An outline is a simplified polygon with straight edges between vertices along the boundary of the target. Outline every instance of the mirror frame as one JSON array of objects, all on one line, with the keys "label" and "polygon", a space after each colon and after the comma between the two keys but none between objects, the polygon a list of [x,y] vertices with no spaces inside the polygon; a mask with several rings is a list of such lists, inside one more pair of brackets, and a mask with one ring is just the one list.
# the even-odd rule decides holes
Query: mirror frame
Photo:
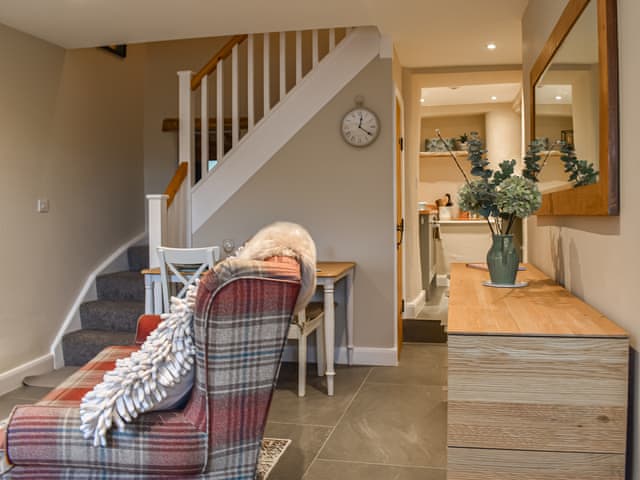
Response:
[{"label": "mirror frame", "polygon": [[594,184],[551,193],[543,195],[542,207],[535,215],[556,215],[613,216],[619,215],[619,120],[617,6],[616,0],[569,0],[567,5],[531,70],[530,75],[530,139],[535,139],[535,86],[551,62],[555,54],[590,1],[597,3],[599,64],[599,182]]}]

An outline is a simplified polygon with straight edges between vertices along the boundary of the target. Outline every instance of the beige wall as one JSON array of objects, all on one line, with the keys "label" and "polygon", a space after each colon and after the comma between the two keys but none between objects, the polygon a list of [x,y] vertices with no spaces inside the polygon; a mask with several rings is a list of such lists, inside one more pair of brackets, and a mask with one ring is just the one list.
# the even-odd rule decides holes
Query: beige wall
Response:
[{"label": "beige wall", "polygon": [[[375,59],[328,104],[279,152],[228,201],[195,235],[195,245],[220,244],[224,238],[233,238],[238,245],[264,225],[277,220],[287,220],[297,222],[308,228],[318,247],[318,258],[325,260],[353,260],[357,262],[355,285],[355,344],[359,347],[394,347],[394,243],[393,178],[393,89],[391,60]],[[365,105],[376,112],[381,122],[380,136],[371,146],[361,149],[350,147],[341,139],[339,127],[342,116],[354,106],[354,97],[359,94],[365,96]],[[344,317],[344,304],[338,307],[338,332]]]},{"label": "beige wall", "polygon": [[[130,46],[127,59],[123,60],[96,49],[69,51],[0,25],[0,130],[2,137],[0,144],[0,213],[4,226],[1,244],[3,273],[0,277],[3,305],[0,311],[0,373],[47,353],[53,339],[89,273],[120,245],[144,230],[142,121],[143,117],[143,72],[144,48]],[[50,200],[50,213],[36,214],[36,199],[44,196]]]},{"label": "beige wall", "polygon": [[[640,109],[640,93],[637,87],[640,82],[640,65],[637,61],[637,53],[640,47],[637,25],[640,20],[640,3],[635,0],[618,0],[618,17],[620,76],[620,106],[621,216],[611,218],[588,217],[532,218],[529,222],[529,257],[532,262],[563,283],[573,292],[629,331],[633,348],[638,350],[640,339],[640,323],[638,319],[638,288],[637,273],[640,269],[640,256],[638,252],[638,240],[640,236],[640,217],[637,206],[640,202],[640,191],[636,185],[640,176],[640,162],[636,161],[638,113]],[[566,2],[554,0],[539,0],[530,3],[523,19],[524,65],[523,79],[528,79],[530,68]],[[634,462],[633,479],[640,479],[639,437],[640,419],[638,412],[640,393],[636,377],[631,387],[635,397],[633,431],[634,447],[632,451]],[[639,372],[636,354],[635,373]]]}]

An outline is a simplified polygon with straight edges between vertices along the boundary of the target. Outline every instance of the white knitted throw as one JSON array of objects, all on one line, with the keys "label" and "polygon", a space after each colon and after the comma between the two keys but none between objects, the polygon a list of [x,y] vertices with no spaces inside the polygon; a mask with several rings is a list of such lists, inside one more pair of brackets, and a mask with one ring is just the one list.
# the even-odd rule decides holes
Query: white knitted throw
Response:
[{"label": "white knitted throw", "polygon": [[115,369],[105,373],[103,381],[84,396],[80,406],[81,428],[86,439],[92,439],[94,446],[106,446],[106,433],[114,422],[122,432],[126,422],[130,422],[141,413],[160,409],[161,404],[168,397],[168,391],[178,385],[193,368],[195,349],[192,332],[192,323],[197,287],[193,285],[188,288],[185,298],[180,299],[175,297],[171,299],[170,313],[161,315],[163,321],[149,335],[140,349],[126,358],[117,360]]}]

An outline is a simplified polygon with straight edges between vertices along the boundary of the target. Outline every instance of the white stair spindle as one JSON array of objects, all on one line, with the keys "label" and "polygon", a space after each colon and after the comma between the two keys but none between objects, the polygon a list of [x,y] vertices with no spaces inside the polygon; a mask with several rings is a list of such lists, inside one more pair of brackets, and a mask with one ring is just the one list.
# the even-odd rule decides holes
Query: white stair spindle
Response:
[{"label": "white stair spindle", "polygon": [[335,48],[336,42],[336,33],[334,28],[330,28],[332,29],[329,29],[329,51],[331,51]]},{"label": "white stair spindle", "polygon": [[208,97],[208,75],[206,75],[202,78],[201,89],[201,126],[200,130],[201,134],[200,136],[201,146],[201,179],[204,179],[208,171],[209,149],[209,128]]},{"label": "white stair spindle", "polygon": [[319,30],[316,29],[312,30],[312,68],[316,67],[319,61],[319,48],[318,35],[318,31]]},{"label": "white stair spindle", "polygon": [[252,129],[255,123],[254,104],[254,35],[249,33],[247,41],[247,55],[248,59],[247,70],[247,102],[248,130]]},{"label": "white stair spindle", "polygon": [[[188,168],[186,180],[189,189],[193,182],[193,163],[192,161],[194,150],[193,105],[192,106],[193,98],[191,88],[191,83],[193,72],[189,71],[178,71],[179,81],[179,163],[187,163]],[[191,247],[192,232],[191,195],[187,195],[184,212],[186,237],[184,242],[186,247]]]},{"label": "white stair spindle", "polygon": [[238,58],[238,45],[235,45],[232,50],[232,146],[235,147],[239,140],[239,130],[238,105],[239,99]]},{"label": "white stair spindle", "polygon": [[302,31],[296,31],[296,85],[300,82],[302,78]]},{"label": "white stair spindle", "polygon": [[269,32],[264,34],[263,49],[263,79],[264,95],[264,108],[263,117],[265,117],[270,110],[270,41],[270,36]]},{"label": "white stair spindle", "polygon": [[279,79],[280,95],[280,100],[282,100],[286,94],[286,39],[285,32],[280,32],[279,37],[279,63],[280,75]]},{"label": "white stair spindle", "polygon": [[220,61],[217,65],[216,69],[217,79],[217,102],[216,123],[217,121],[216,130],[216,142],[217,152],[216,156],[217,164],[221,162],[224,156],[224,109],[223,107],[224,91],[223,68],[224,62]]}]

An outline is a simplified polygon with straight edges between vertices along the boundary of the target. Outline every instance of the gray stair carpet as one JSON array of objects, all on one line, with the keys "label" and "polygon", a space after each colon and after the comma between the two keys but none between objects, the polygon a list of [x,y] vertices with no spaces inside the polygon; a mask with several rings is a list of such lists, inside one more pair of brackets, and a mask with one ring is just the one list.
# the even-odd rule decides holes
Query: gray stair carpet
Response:
[{"label": "gray stair carpet", "polygon": [[65,366],[80,366],[86,363],[104,348],[111,345],[130,345],[134,343],[137,319],[144,311],[144,281],[140,271],[148,266],[148,246],[135,246],[128,249],[128,260],[129,270],[101,275],[96,278],[96,289],[98,299],[81,304],[80,309],[81,329],[67,334],[63,337],[62,346]]}]

